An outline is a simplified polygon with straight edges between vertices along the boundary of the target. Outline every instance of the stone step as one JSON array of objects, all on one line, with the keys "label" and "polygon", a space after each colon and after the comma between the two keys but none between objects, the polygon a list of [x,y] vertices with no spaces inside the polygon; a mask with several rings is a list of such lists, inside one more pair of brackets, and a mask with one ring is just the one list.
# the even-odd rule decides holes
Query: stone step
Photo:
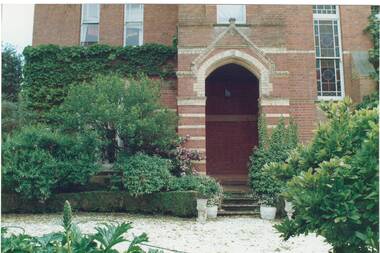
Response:
[{"label": "stone step", "polygon": [[259,205],[257,203],[249,204],[227,204],[223,203],[222,206],[222,210],[229,211],[255,211],[259,210]]},{"label": "stone step", "polygon": [[246,215],[258,217],[260,216],[260,212],[258,211],[230,211],[222,210],[218,210],[218,216],[229,216]]},{"label": "stone step", "polygon": [[234,198],[228,197],[230,198],[223,198],[222,204],[254,204],[258,201],[257,200],[251,197],[232,197]]}]

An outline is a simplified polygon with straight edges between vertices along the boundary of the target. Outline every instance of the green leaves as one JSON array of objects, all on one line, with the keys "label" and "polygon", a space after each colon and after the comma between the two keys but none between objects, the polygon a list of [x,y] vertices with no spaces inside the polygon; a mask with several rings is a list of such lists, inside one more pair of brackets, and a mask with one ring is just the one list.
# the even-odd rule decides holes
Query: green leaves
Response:
[{"label": "green leaves", "polygon": [[124,160],[120,160],[117,166],[117,170],[121,171],[123,175],[122,180],[124,184],[124,188],[133,196],[139,196],[145,194],[149,194],[154,192],[158,192],[167,187],[170,177],[170,172],[172,165],[170,160],[161,158],[157,156],[150,156],[142,153],[138,153],[138,154],[128,157]]},{"label": "green leaves", "polygon": [[3,168],[2,166],[3,187],[9,190],[18,192],[23,196],[27,198],[42,200],[46,200],[55,189],[62,189],[72,184],[84,184],[88,182],[89,177],[97,171],[99,166],[96,162],[98,159],[98,143],[95,137],[91,133],[83,134],[65,134],[60,131],[53,130],[44,125],[39,125],[35,126],[28,126],[15,133],[4,142],[2,156]]},{"label": "green leaves", "polygon": [[10,45],[5,45],[5,47],[2,47],[2,98],[14,102],[18,100],[18,95],[21,89],[22,77],[22,59],[20,54],[18,54],[14,47]]},{"label": "green leaves", "polygon": [[171,62],[175,62],[176,53],[176,49],[168,46],[157,44],[143,44],[145,45],[134,47],[113,47],[106,45],[95,45],[88,47],[73,46],[71,47],[61,47],[54,45],[43,45],[35,47],[28,47],[24,49],[25,64],[24,73],[25,81],[22,94],[28,108],[34,111],[40,112],[39,120],[45,121],[47,112],[52,108],[62,103],[68,92],[69,86],[73,84],[78,85],[93,80],[94,76],[101,74],[110,74],[115,73],[124,77],[131,76],[136,76],[141,73],[151,76],[158,76],[164,78],[176,76]]},{"label": "green leaves", "polygon": [[[272,204],[277,201],[278,196],[281,192],[281,190],[285,183],[280,181],[275,174],[270,172],[272,169],[278,171],[276,172],[282,171],[282,177],[288,178],[294,175],[292,171],[284,167],[278,167],[274,164],[269,165],[269,163],[276,162],[282,162],[286,160],[291,150],[296,148],[298,142],[297,127],[294,121],[291,119],[288,126],[286,126],[284,118],[281,118],[277,126],[273,129],[272,134],[268,137],[267,130],[267,125],[265,121],[265,117],[259,117],[259,147],[255,149],[249,159],[249,171],[250,183],[253,191],[263,200],[272,202]],[[289,177],[283,173],[291,173]],[[264,169],[269,166],[274,168],[270,168]]]},{"label": "green leaves", "polygon": [[[2,227],[1,230],[1,252],[8,253],[65,253],[117,253],[118,251],[112,248],[117,244],[128,241],[123,236],[132,228],[131,223],[106,223],[100,226],[95,227],[96,233],[91,235],[82,234],[76,225],[71,222],[71,212],[70,203],[66,201],[64,207],[63,224],[65,231],[61,232],[48,234],[41,237],[33,237],[25,234],[13,235],[15,234],[7,235],[7,229]],[[144,253],[145,251],[140,247],[141,243],[149,241],[146,233],[143,233],[138,236],[134,236],[125,253]]]},{"label": "green leaves", "polygon": [[275,227],[281,232],[283,237],[287,239],[292,236],[314,232],[323,236],[334,248],[334,252],[378,252],[379,187],[378,178],[379,127],[377,110],[364,109],[356,111],[351,110],[351,102],[347,99],[341,102],[322,105],[328,114],[329,121],[319,127],[311,143],[307,146],[298,148],[289,158],[285,164],[273,166],[272,171],[275,176],[277,171],[281,177],[282,169],[292,169],[299,173],[288,182],[285,192],[286,197],[295,205],[296,212],[293,221],[286,221]]}]

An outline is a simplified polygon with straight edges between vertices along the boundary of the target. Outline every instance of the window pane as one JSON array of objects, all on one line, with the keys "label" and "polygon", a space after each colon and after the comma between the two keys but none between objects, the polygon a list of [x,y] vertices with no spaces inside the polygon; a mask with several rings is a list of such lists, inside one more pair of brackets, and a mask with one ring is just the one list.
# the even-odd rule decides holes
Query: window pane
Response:
[{"label": "window pane", "polygon": [[334,5],[314,5],[313,8],[313,13],[316,14],[336,14],[336,6]]},{"label": "window pane", "polygon": [[[335,32],[333,28],[333,22],[330,20],[320,20],[319,23],[319,29],[317,29],[319,32],[318,37],[319,35],[320,53],[318,52],[317,56],[326,57],[335,57],[340,55],[335,53],[337,48],[339,52],[339,47],[337,38],[338,40],[337,34],[333,33]],[[319,46],[317,43],[317,39],[315,41],[316,47]]]},{"label": "window pane", "polygon": [[245,5],[218,5],[217,12],[218,18],[218,22],[221,23],[229,23],[229,19],[231,18],[235,18],[236,19],[236,23],[245,23]]},{"label": "window pane", "polygon": [[[340,68],[340,64],[339,60],[327,59],[317,59],[317,80],[318,96],[340,96],[341,94]],[[320,65],[320,69],[318,68]]]},{"label": "window pane", "polygon": [[127,23],[126,26],[125,36],[126,36],[125,40],[125,44],[134,46],[141,45],[142,43],[142,23]]},{"label": "window pane", "polygon": [[84,4],[82,5],[83,11],[83,18],[82,23],[98,23],[99,21],[99,4]]},{"label": "window pane", "polygon": [[126,4],[125,14],[126,22],[143,22],[143,4]]},{"label": "window pane", "polygon": [[97,24],[82,24],[81,31],[81,44],[86,44],[87,46],[89,42],[91,44],[99,42],[98,41],[99,35],[99,25]]}]

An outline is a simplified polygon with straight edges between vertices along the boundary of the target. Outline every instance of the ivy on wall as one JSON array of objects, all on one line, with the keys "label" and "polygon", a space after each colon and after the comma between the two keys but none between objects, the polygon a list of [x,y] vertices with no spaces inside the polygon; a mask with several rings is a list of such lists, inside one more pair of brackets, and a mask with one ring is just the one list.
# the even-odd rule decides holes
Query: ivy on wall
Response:
[{"label": "ivy on wall", "polygon": [[44,45],[33,47],[26,47],[23,53],[25,58],[24,73],[24,82],[22,90],[22,96],[27,108],[38,113],[41,117],[54,106],[59,105],[65,99],[69,85],[91,80],[97,74],[102,74],[115,73],[125,77],[143,73],[151,77],[171,78],[175,76],[176,52],[177,48],[159,44],[143,44],[145,45],[134,47],[130,46],[124,47],[114,47],[106,45],[95,45],[88,47],[74,46],[66,47],[62,47],[55,45]]}]

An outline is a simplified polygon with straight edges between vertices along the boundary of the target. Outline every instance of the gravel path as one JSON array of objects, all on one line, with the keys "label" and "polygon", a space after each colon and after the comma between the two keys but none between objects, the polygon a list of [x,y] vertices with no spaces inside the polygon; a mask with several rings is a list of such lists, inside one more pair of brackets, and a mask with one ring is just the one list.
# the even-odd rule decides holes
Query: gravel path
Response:
[{"label": "gravel path", "polygon": [[[143,215],[116,213],[79,213],[74,216],[74,222],[78,224],[83,233],[95,233],[94,227],[100,223],[110,221],[118,222],[127,221],[133,222],[133,228],[127,237],[131,238],[131,233],[136,235],[146,232],[149,237],[149,244],[186,252],[202,253],[221,252],[246,252],[269,253],[273,252],[298,253],[327,253],[331,247],[323,241],[323,237],[317,237],[312,234],[291,239],[286,242],[282,241],[278,234],[272,226],[276,223],[254,218],[241,216],[239,217],[219,217],[215,220],[210,220],[205,224],[199,224],[193,219],[185,219],[166,216],[154,215]],[[2,226],[19,226],[24,228],[26,233],[37,236],[52,232],[61,230],[61,214],[25,215],[11,214],[13,215],[2,215]],[[127,244],[122,244],[117,249],[125,249]]]}]

